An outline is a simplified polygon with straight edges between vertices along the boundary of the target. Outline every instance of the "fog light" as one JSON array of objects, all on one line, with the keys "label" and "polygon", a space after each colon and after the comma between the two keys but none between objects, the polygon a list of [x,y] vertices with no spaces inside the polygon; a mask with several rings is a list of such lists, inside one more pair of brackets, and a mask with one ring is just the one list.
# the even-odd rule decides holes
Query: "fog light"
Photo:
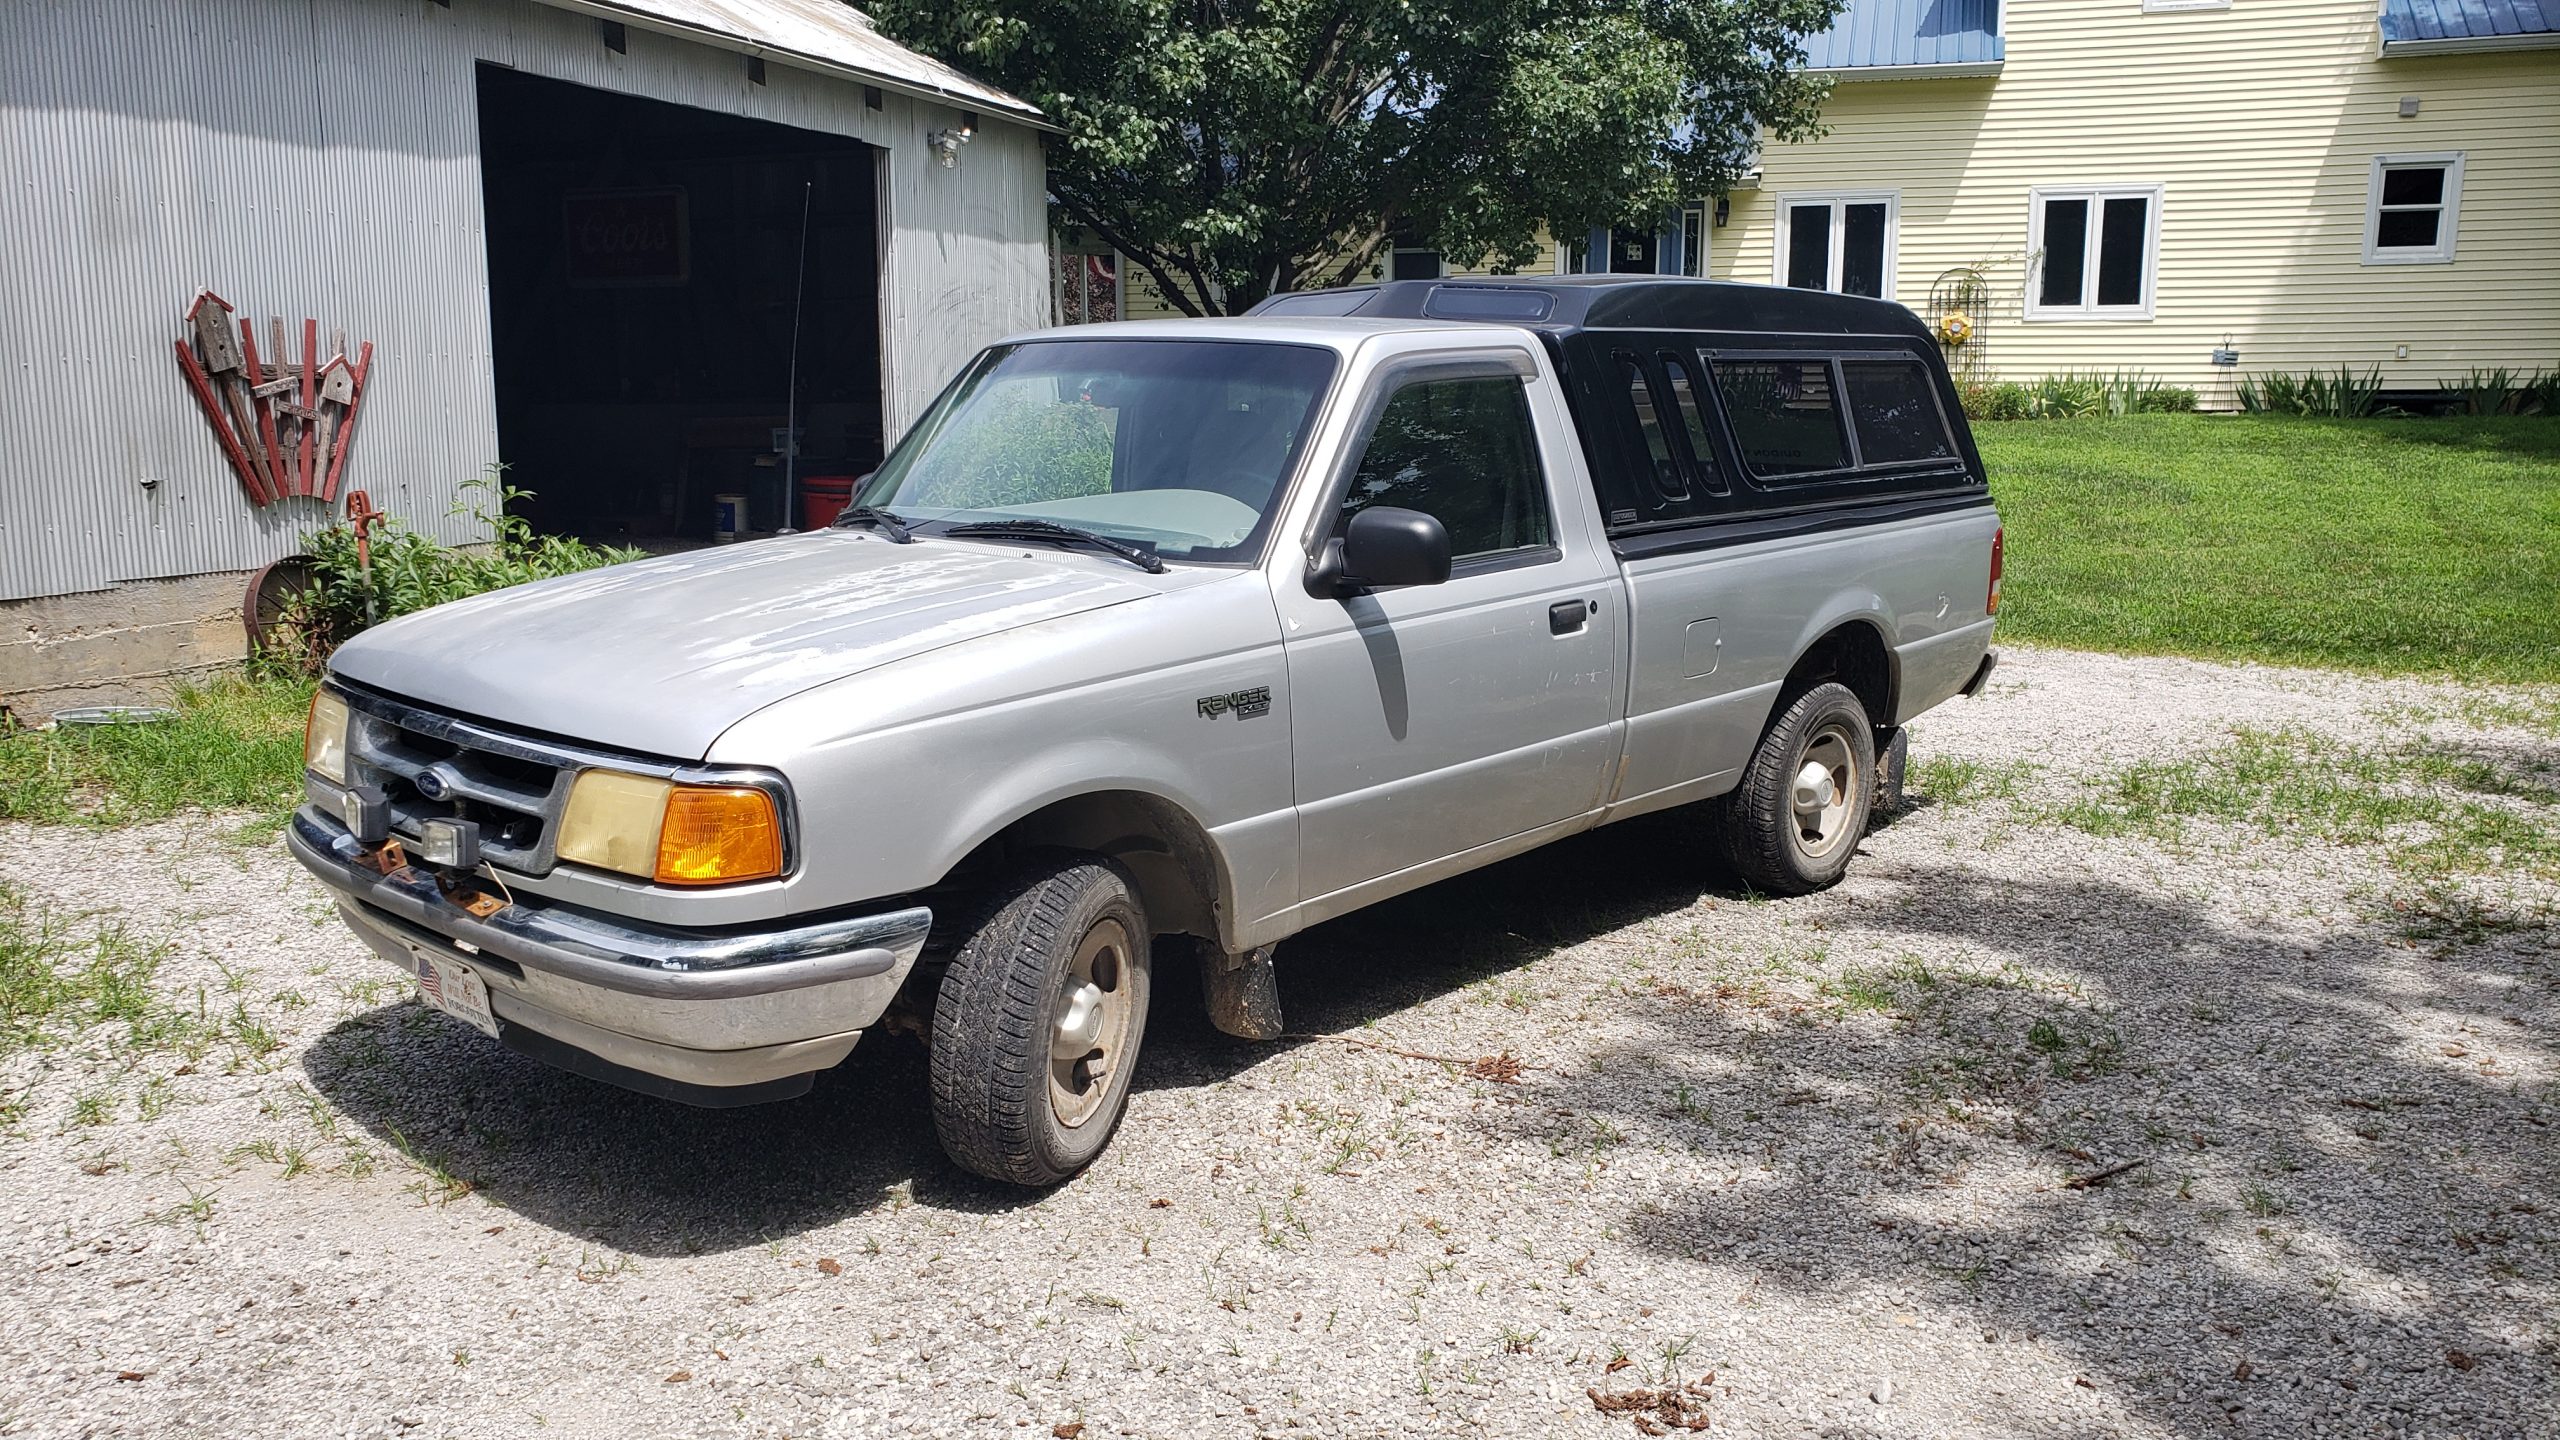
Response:
[{"label": "fog light", "polygon": [[340,815],[358,843],[368,847],[378,847],[389,839],[391,811],[385,792],[379,786],[361,785],[345,791]]},{"label": "fog light", "polygon": [[440,818],[423,821],[414,850],[415,856],[430,866],[461,870],[476,870],[481,862],[479,825],[474,821]]}]

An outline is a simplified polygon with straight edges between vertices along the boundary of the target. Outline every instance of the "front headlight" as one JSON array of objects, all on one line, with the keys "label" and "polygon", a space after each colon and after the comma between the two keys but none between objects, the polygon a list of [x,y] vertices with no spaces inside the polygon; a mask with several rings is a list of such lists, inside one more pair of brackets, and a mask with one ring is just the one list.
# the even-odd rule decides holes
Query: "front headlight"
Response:
[{"label": "front headlight", "polygon": [[555,848],[559,858],[673,885],[696,886],[772,878],[783,873],[782,825],[770,794],[752,787],[687,785],[617,771],[592,769],[581,772],[573,784]]},{"label": "front headlight", "polygon": [[307,723],[305,761],[307,769],[338,785],[346,784],[346,750],[349,721],[348,707],[342,698],[324,688],[316,691],[310,707]]}]

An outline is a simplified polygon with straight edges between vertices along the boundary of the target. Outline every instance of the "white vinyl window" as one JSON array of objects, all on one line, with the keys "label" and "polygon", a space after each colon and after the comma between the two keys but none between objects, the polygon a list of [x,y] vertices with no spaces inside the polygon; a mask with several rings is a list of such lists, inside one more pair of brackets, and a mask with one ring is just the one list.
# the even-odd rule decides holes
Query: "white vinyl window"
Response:
[{"label": "white vinyl window", "polygon": [[2453,262],[2463,157],[2462,151],[2375,156],[2371,166],[2367,212],[2363,232],[2364,264],[2440,264]]},{"label": "white vinyl window", "polygon": [[1772,282],[1790,287],[1825,290],[1883,298],[1893,295],[1897,254],[1898,191],[1824,193],[1777,196],[1778,224]]},{"label": "white vinyl window", "polygon": [[2044,187],[2032,189],[2029,242],[2030,270],[2024,315],[2029,321],[2153,319],[2163,190],[2160,185]]}]

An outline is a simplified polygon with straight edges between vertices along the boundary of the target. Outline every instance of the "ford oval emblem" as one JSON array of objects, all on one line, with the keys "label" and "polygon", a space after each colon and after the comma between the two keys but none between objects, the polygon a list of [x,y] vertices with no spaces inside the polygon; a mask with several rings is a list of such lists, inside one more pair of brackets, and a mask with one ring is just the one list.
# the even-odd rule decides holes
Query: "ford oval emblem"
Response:
[{"label": "ford oval emblem", "polygon": [[413,780],[414,787],[421,797],[430,801],[440,801],[446,798],[449,792],[448,780],[436,769],[429,769],[419,773]]}]

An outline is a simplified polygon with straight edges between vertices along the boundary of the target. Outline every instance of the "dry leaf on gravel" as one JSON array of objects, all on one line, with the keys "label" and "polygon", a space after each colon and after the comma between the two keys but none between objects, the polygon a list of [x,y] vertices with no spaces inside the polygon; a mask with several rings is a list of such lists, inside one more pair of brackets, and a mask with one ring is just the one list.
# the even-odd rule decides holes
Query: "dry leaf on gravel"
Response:
[{"label": "dry leaf on gravel", "polygon": [[1467,1074],[1473,1078],[1508,1084],[1517,1082],[1524,1068],[1520,1061],[1507,1050],[1498,1054],[1479,1057],[1467,1068]]},{"label": "dry leaf on gravel", "polygon": [[2447,1363],[2457,1370],[2468,1371],[2474,1368],[2478,1363],[2476,1358],[2458,1349],[2448,1350],[2446,1357]]},{"label": "dry leaf on gravel", "polygon": [[843,1268],[840,1262],[831,1257],[823,1257],[817,1263],[817,1268],[824,1274],[832,1277],[840,1275]]},{"label": "dry leaf on gravel", "polygon": [[1628,1357],[1621,1355],[1608,1362],[1604,1369],[1604,1373],[1614,1373],[1632,1365],[1632,1360]]},{"label": "dry leaf on gravel", "polygon": [[1585,1391],[1597,1409],[1606,1414],[1628,1414],[1641,1434],[1663,1435],[1668,1427],[1696,1432],[1708,1429],[1711,1423],[1706,1404],[1712,1375],[1682,1387],[1644,1388],[1604,1393],[1593,1387]]},{"label": "dry leaf on gravel", "polygon": [[689,1382],[693,1377],[692,1372],[688,1370],[679,1370],[667,1376],[664,1382],[669,1385]]},{"label": "dry leaf on gravel", "polygon": [[1085,1427],[1082,1421],[1060,1423],[1053,1426],[1051,1434],[1058,1440],[1075,1440],[1082,1434]]}]

